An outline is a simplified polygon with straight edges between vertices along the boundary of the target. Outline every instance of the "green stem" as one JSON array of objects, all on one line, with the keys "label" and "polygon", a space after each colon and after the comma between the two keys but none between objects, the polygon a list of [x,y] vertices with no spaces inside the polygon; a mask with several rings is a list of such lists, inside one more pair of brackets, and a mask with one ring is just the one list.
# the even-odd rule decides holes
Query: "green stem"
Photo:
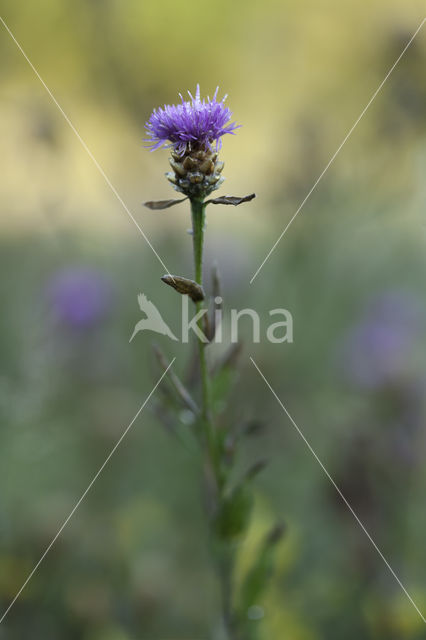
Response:
[{"label": "green stem", "polygon": [[[223,491],[224,479],[222,475],[216,436],[212,419],[212,413],[210,383],[205,350],[207,345],[198,337],[198,344],[202,393],[202,422],[204,439],[206,443],[209,473],[214,481],[215,504],[213,510],[217,509],[223,497]],[[232,579],[233,565],[232,558],[229,554],[229,549],[222,549],[219,556],[215,553],[221,588],[222,610],[223,621],[229,640],[235,638],[232,628]],[[203,287],[203,255],[205,212],[205,205],[202,200],[191,199],[191,206],[195,278],[196,282]],[[204,302],[197,302],[196,307],[197,313],[204,308]],[[201,321],[198,326],[203,330]],[[214,539],[214,530],[211,531]]]},{"label": "green stem", "polygon": [[195,268],[195,281],[202,286],[203,272],[203,255],[204,235],[205,213],[205,203],[201,200],[193,200],[191,202],[192,225],[193,237],[194,264]]},{"label": "green stem", "polygon": [[[204,430],[204,434],[209,454],[210,462],[213,471],[217,473],[217,457],[215,435],[212,423],[211,410],[211,400],[209,376],[205,350],[206,344],[200,339],[198,339],[198,344],[202,393],[202,419]],[[191,200],[192,225],[195,277],[196,282],[203,287],[203,255],[204,235],[205,213],[205,204],[200,200]],[[202,301],[201,301],[196,303],[196,311],[197,313],[205,307]],[[201,330],[204,331],[201,320],[199,324]]]}]

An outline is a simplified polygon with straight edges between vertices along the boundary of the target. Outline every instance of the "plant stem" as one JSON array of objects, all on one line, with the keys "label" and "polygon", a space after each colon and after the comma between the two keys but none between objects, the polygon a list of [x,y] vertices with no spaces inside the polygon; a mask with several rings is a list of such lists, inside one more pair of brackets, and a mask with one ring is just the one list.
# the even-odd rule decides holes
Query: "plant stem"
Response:
[{"label": "plant stem", "polygon": [[[222,473],[218,452],[218,443],[212,420],[212,412],[210,388],[210,382],[205,350],[207,345],[198,337],[198,345],[202,394],[202,420],[204,440],[206,444],[208,472],[214,483],[214,503],[212,511],[214,512],[218,509],[223,498],[224,480]],[[220,580],[223,623],[229,640],[235,638],[232,628],[232,577],[233,567],[232,554],[219,543],[213,555],[216,561],[218,573]],[[202,200],[192,199],[191,203],[195,280],[199,285],[203,287],[203,255],[205,212],[205,205]],[[197,313],[205,307],[203,301],[195,303]],[[211,529],[214,548],[217,542],[214,538],[214,529]],[[199,325],[202,331],[202,324],[199,320]]]},{"label": "plant stem", "polygon": [[[198,343],[201,383],[202,389],[202,419],[204,430],[204,434],[209,454],[210,462],[213,471],[218,472],[215,435],[212,423],[211,410],[211,400],[209,376],[205,351],[206,343],[204,343],[198,338]],[[195,278],[196,282],[201,286],[203,285],[203,254],[204,234],[205,212],[205,205],[202,200],[191,200],[192,225]],[[196,303],[196,311],[197,313],[205,307],[202,301],[201,301]],[[202,331],[203,329],[201,321],[199,321],[199,326]]]}]

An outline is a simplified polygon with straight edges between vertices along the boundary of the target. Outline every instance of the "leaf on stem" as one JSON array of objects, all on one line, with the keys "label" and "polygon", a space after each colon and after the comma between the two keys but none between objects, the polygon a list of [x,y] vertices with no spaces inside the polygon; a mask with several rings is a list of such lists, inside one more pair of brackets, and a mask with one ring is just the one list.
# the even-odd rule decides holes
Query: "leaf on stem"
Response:
[{"label": "leaf on stem", "polygon": [[152,409],[157,418],[164,427],[169,434],[176,435],[176,421],[171,419],[170,415],[163,405],[159,400],[154,398],[151,404]]},{"label": "leaf on stem", "polygon": [[226,435],[223,446],[224,462],[229,466],[233,464],[238,447],[238,445],[243,437],[251,437],[259,435],[264,429],[265,425],[259,421],[252,420],[252,421],[243,423],[237,426]]},{"label": "leaf on stem", "polygon": [[214,522],[214,526],[216,534],[220,540],[227,541],[235,541],[242,537],[247,530],[253,505],[253,497],[251,491],[248,491],[246,487],[242,486],[237,486],[233,491],[223,498],[217,512]]},{"label": "leaf on stem", "polygon": [[212,270],[212,293],[213,307],[212,311],[210,315],[209,330],[208,334],[206,334],[210,342],[212,342],[216,334],[216,330],[217,328],[216,324],[217,316],[222,312],[223,308],[223,300],[221,294],[221,283],[219,273],[215,263]]},{"label": "leaf on stem", "polygon": [[239,429],[239,433],[243,436],[249,436],[247,437],[257,436],[262,433],[265,429],[265,423],[259,420],[254,419],[242,424]]},{"label": "leaf on stem", "polygon": [[183,295],[187,295],[195,302],[203,301],[205,297],[203,289],[199,284],[192,280],[184,278],[179,276],[169,274],[161,277],[162,281],[173,288],[179,293]]},{"label": "leaf on stem", "polygon": [[216,204],[231,205],[236,206],[241,204],[253,200],[257,195],[253,193],[243,197],[231,196],[223,196],[213,199],[206,201],[204,205],[211,204]]},{"label": "leaf on stem", "polygon": [[163,210],[171,207],[186,200],[186,197],[181,199],[174,199],[158,201],[148,201],[143,203],[144,206],[152,210]]},{"label": "leaf on stem", "polygon": [[212,340],[212,329],[210,321],[208,314],[205,314],[202,319],[203,324],[203,328],[204,334],[207,338],[210,343]]},{"label": "leaf on stem", "polygon": [[222,297],[222,291],[220,275],[218,269],[216,262],[213,266],[212,273],[212,295],[214,298],[218,297]]},{"label": "leaf on stem", "polygon": [[285,524],[278,524],[267,534],[254,557],[255,559],[251,568],[245,578],[242,585],[240,597],[240,606],[242,619],[246,619],[246,614],[249,608],[257,604],[264,591],[273,572],[275,556],[274,551],[276,546],[283,536],[285,532]]},{"label": "leaf on stem", "polygon": [[245,475],[245,479],[246,481],[250,481],[252,480],[260,473],[265,469],[269,461],[266,459],[261,459],[252,465],[248,470]]},{"label": "leaf on stem", "polygon": [[271,529],[267,536],[265,540],[265,545],[271,547],[279,543],[285,534],[286,530],[286,526],[284,522],[279,522]]},{"label": "leaf on stem", "polygon": [[267,460],[260,460],[253,465],[233,488],[233,489],[223,496],[221,503],[220,503],[215,524],[216,532],[222,539],[227,540],[237,539],[245,533],[248,527],[253,503],[253,495],[249,484],[253,478],[265,468]]},{"label": "leaf on stem", "polygon": [[241,343],[236,343],[231,345],[220,359],[215,362],[211,370],[212,379],[211,388],[211,396],[214,408],[219,412],[223,413],[225,407],[231,398],[233,386],[238,377],[237,364],[238,357],[241,351],[242,347]]},{"label": "leaf on stem", "polygon": [[[183,384],[175,373],[169,369],[167,374],[177,394],[183,403],[190,411],[196,415],[200,413],[197,405]],[[153,351],[161,367],[166,371],[168,367],[168,363],[161,349],[155,344],[153,344]]]}]

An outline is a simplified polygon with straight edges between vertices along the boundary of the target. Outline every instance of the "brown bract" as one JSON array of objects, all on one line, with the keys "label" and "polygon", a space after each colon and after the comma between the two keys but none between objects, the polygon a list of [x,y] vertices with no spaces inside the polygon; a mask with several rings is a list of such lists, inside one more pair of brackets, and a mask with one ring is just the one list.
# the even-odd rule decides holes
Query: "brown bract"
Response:
[{"label": "brown bract", "polygon": [[184,153],[181,156],[178,152],[172,151],[169,160],[173,172],[166,173],[167,179],[173,184],[175,189],[192,198],[202,199],[220,186],[224,179],[221,175],[224,165],[224,163],[218,160],[218,152],[188,145]]},{"label": "brown bract", "polygon": [[183,295],[188,295],[194,302],[198,302],[203,301],[205,297],[204,292],[202,287],[194,281],[190,279],[182,278],[184,277],[168,274],[161,277],[162,281],[175,289],[179,293]]}]

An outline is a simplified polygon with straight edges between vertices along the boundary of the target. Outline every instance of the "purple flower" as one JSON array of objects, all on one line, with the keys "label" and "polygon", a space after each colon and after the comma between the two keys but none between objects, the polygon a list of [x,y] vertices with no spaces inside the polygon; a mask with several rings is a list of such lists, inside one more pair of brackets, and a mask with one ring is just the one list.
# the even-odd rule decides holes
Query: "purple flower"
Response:
[{"label": "purple flower", "polygon": [[394,382],[404,377],[411,365],[414,352],[416,339],[420,336],[423,314],[417,299],[413,296],[404,291],[394,291],[378,296],[367,309],[359,322],[351,328],[345,338],[341,356],[344,373],[351,382],[364,389],[374,389]]},{"label": "purple flower", "polygon": [[200,95],[200,88],[197,84],[195,99],[188,90],[191,101],[185,101],[180,93],[181,103],[177,105],[166,105],[162,108],[155,109],[146,124],[146,129],[149,137],[146,141],[150,143],[152,151],[163,146],[174,148],[179,154],[183,154],[187,146],[195,145],[199,148],[212,150],[212,144],[216,141],[216,150],[221,147],[221,137],[226,133],[234,134],[235,130],[239,126],[235,123],[228,124],[233,113],[224,104],[226,96],[218,103],[217,99],[218,87],[212,99],[208,98],[201,100]]},{"label": "purple flower", "polygon": [[68,267],[55,274],[48,286],[48,295],[52,311],[56,320],[73,329],[84,329],[91,328],[104,318],[111,305],[112,290],[109,282],[103,273],[94,269],[82,267]]}]

